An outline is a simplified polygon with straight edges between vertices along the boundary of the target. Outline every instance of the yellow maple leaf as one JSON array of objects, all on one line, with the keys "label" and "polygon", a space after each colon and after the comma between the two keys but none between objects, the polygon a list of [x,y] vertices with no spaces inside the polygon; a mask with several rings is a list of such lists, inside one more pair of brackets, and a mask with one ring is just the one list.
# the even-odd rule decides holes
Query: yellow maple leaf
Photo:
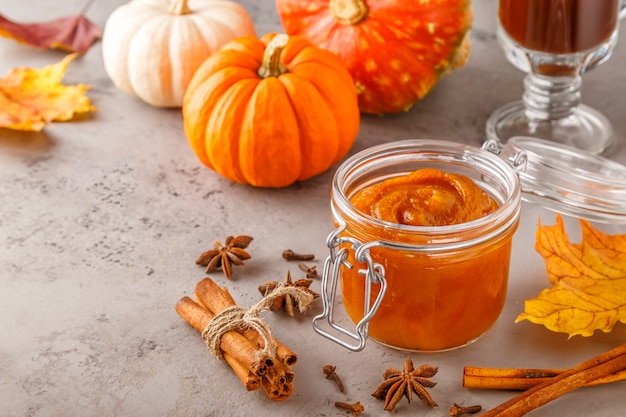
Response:
[{"label": "yellow maple leaf", "polygon": [[568,333],[570,337],[575,335],[590,336],[598,329],[609,333],[616,322],[626,323],[626,235],[610,235],[600,231],[584,220],[580,220],[582,235],[581,243],[577,244],[570,243],[561,216],[557,215],[556,224],[552,226],[544,226],[540,224],[536,233],[536,243],[535,248],[545,260],[548,277],[553,287],[543,290],[536,298],[525,301],[525,312],[520,314],[516,321],[528,320],[537,324],[542,324],[549,330]]},{"label": "yellow maple leaf", "polygon": [[64,121],[72,119],[75,114],[88,112],[95,109],[84,94],[89,87],[81,84],[68,86],[61,84],[69,63],[79,54],[75,53],[66,56],[63,60],[58,63],[38,69],[24,68],[13,69],[4,77],[0,79],[0,127],[18,130],[40,131],[49,121]]}]

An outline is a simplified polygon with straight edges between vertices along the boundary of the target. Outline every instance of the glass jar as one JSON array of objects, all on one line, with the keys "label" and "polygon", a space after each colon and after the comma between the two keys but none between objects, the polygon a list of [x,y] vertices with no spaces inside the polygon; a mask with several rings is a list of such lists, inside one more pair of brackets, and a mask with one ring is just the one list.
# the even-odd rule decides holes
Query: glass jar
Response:
[{"label": "glass jar", "polygon": [[[372,147],[352,156],[339,167],[333,179],[331,195],[331,211],[336,228],[328,237],[330,252],[324,267],[322,282],[323,313],[314,318],[313,325],[317,332],[354,351],[362,350],[368,336],[383,344],[400,349],[419,351],[435,351],[453,349],[473,342],[490,328],[500,315],[506,297],[512,239],[519,221],[521,198],[519,179],[513,166],[491,152],[457,143],[431,140],[407,140]],[[350,202],[351,197],[361,189],[389,178],[405,175],[421,168],[434,168],[447,172],[467,176],[498,203],[497,211],[473,221],[449,226],[409,226],[380,220],[355,209]],[[334,308],[338,284],[347,314],[356,325],[355,331],[349,331],[334,321]],[[325,320],[331,328],[322,325]]]}]

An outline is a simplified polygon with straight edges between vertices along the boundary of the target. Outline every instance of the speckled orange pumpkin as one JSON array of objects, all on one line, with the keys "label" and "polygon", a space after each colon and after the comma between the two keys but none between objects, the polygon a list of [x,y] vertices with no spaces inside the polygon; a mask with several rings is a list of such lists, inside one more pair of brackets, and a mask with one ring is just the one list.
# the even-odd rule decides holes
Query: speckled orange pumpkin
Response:
[{"label": "speckled orange pumpkin", "polygon": [[205,165],[231,180],[261,187],[285,187],[297,181],[305,180],[323,172],[347,153],[358,134],[360,116],[354,83],[347,69],[335,54],[313,45],[303,37],[269,34],[260,39],[253,36],[243,37],[231,42],[207,59],[195,73],[185,95],[183,105],[184,128],[191,148]]},{"label": "speckled orange pumpkin", "polygon": [[394,113],[406,110],[432,90],[442,75],[463,65],[469,53],[469,32],[472,20],[472,9],[470,0],[424,0],[416,1],[362,0],[276,0],[277,9],[284,29],[288,34],[304,36],[314,44],[334,52],[343,60],[354,79],[359,93],[359,105],[362,112],[375,114]]}]

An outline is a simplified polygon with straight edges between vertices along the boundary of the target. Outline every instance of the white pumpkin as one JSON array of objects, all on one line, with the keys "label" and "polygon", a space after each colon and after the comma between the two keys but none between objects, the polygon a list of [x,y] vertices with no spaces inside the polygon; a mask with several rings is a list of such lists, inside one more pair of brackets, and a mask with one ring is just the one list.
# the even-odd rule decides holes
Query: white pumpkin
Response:
[{"label": "white pumpkin", "polygon": [[113,11],[103,29],[102,48],[105,70],[117,87],[130,94],[135,95],[151,105],[162,107],[182,107],[184,92],[195,71],[202,62],[226,43],[241,36],[256,35],[252,19],[244,7],[228,0],[133,0]]}]

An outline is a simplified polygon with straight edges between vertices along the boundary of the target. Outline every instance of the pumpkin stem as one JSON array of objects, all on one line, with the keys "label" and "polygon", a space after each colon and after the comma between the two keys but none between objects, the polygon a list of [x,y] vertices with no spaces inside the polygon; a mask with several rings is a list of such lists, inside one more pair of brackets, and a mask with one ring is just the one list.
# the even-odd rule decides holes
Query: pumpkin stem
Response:
[{"label": "pumpkin stem", "polygon": [[170,5],[169,9],[168,7],[168,11],[170,14],[179,15],[183,15],[192,13],[191,9],[188,6],[188,0],[174,0]]},{"label": "pumpkin stem", "polygon": [[368,14],[369,10],[364,0],[330,0],[329,8],[333,17],[340,23],[348,25],[353,25],[358,23],[364,19]]},{"label": "pumpkin stem", "polygon": [[287,72],[286,68],[280,59],[281,52],[288,42],[289,36],[285,34],[277,34],[268,44],[264,52],[262,64],[258,71],[258,75],[263,78],[272,77],[277,77]]}]

